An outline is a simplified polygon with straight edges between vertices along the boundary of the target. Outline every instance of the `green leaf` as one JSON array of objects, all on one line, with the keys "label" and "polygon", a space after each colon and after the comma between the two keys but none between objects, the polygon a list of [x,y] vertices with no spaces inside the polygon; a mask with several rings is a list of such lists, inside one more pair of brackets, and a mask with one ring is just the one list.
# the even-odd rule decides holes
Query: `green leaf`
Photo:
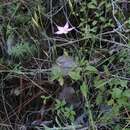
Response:
[{"label": "green leaf", "polygon": [[46,96],[42,95],[41,98],[42,100],[43,98],[43,103],[46,104],[47,100],[48,100],[52,97],[50,96]]},{"label": "green leaf", "polygon": [[60,101],[61,100],[56,99],[55,109],[63,108],[65,106],[66,102],[64,100]]},{"label": "green leaf", "polygon": [[88,8],[92,9],[96,9],[96,6],[91,2],[89,3],[88,3],[87,7],[88,5]]},{"label": "green leaf", "polygon": [[92,23],[93,27],[94,26],[98,23],[97,22],[95,19]]},{"label": "green leaf", "polygon": [[57,80],[61,78],[63,75],[60,67],[59,67],[55,65],[52,67],[51,75],[51,79],[54,80],[56,80],[57,78]]},{"label": "green leaf", "polygon": [[117,100],[117,101],[120,107],[123,106],[127,106],[128,102],[127,103],[127,98],[126,97],[122,97],[118,99]]},{"label": "green leaf", "polygon": [[104,91],[105,87],[104,87],[108,82],[109,84],[110,80],[100,79],[98,76],[94,81],[94,86],[102,91]]},{"label": "green leaf", "polygon": [[102,103],[103,97],[101,94],[102,93],[99,93],[96,98],[96,103],[97,105]]},{"label": "green leaf", "polygon": [[71,0],[68,0],[69,6],[72,12],[73,12],[73,2],[72,4]]},{"label": "green leaf", "polygon": [[117,79],[113,78],[110,83],[111,86],[115,85],[115,86],[119,85],[123,88],[127,88],[127,85],[128,81],[126,80]]},{"label": "green leaf", "polygon": [[60,85],[63,86],[64,82],[64,80],[62,76],[58,79]]},{"label": "green leaf", "polygon": [[81,70],[77,68],[75,71],[73,70],[69,72],[69,75],[72,79],[78,81],[76,80],[80,80],[81,76],[80,77],[80,72]]},{"label": "green leaf", "polygon": [[92,0],[92,3],[95,5],[97,5],[97,0]]},{"label": "green leaf", "polygon": [[107,103],[109,105],[113,105],[114,103],[114,99],[110,99]]},{"label": "green leaf", "polygon": [[104,67],[104,71],[107,77],[109,77],[110,73],[108,68],[109,67],[105,65]]},{"label": "green leaf", "polygon": [[123,96],[130,98],[130,89],[126,90],[123,92]]},{"label": "green leaf", "polygon": [[106,83],[104,80],[96,80],[94,81],[94,85],[97,89],[98,88],[102,89]]},{"label": "green leaf", "polygon": [[120,80],[120,85],[125,88],[127,88],[127,85],[128,81],[126,80]]},{"label": "green leaf", "polygon": [[112,108],[112,112],[113,116],[119,114],[120,108],[120,106],[116,104],[116,106],[115,104]]},{"label": "green leaf", "polygon": [[84,81],[83,83],[80,87],[80,89],[84,97],[87,97],[88,89],[88,87]]},{"label": "green leaf", "polygon": [[85,67],[86,70],[91,72],[92,73],[97,73],[97,69],[93,66],[89,65],[87,65],[86,69]]},{"label": "green leaf", "polygon": [[28,58],[33,55],[37,52],[37,49],[35,45],[31,45],[28,43],[17,43],[17,44],[8,50],[8,53],[12,56],[16,58],[22,59],[23,58],[27,58],[28,56]]},{"label": "green leaf", "polygon": [[113,87],[112,96],[114,99],[119,98],[121,98],[122,94],[122,90],[118,88],[114,88]]}]

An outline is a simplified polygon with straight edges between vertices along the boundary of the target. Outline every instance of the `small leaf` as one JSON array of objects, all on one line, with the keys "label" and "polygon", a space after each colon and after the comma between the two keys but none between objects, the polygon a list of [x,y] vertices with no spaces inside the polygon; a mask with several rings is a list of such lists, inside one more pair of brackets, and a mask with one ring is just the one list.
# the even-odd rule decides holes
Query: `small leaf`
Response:
[{"label": "small leaf", "polygon": [[80,77],[80,71],[72,71],[68,73],[70,74],[69,75],[72,79],[78,81],[76,80],[80,80],[81,75]]},{"label": "small leaf", "polygon": [[35,26],[39,28],[39,24],[38,23],[35,19],[35,18],[32,17],[32,21],[35,25]]},{"label": "small leaf", "polygon": [[80,89],[82,93],[85,98],[87,97],[88,89],[88,87],[84,81],[83,83],[80,87]]},{"label": "small leaf", "polygon": [[125,88],[128,88],[127,83],[129,82],[126,80],[120,80],[120,85]]},{"label": "small leaf", "polygon": [[110,75],[110,73],[108,68],[105,64],[104,69],[104,71],[107,77],[111,76]]},{"label": "small leaf", "polygon": [[71,1],[72,0],[68,0],[69,5],[72,12],[73,12],[73,5]]},{"label": "small leaf", "polygon": [[47,100],[51,98],[51,96],[46,96],[42,95],[41,98],[42,100],[43,98],[43,103],[46,104]]},{"label": "small leaf", "polygon": [[97,73],[97,69],[93,66],[89,65],[87,65],[86,70],[92,72],[93,73]]},{"label": "small leaf", "polygon": [[69,55],[67,51],[66,50],[65,48],[64,50],[64,55],[65,57],[69,57]]},{"label": "small leaf", "polygon": [[88,5],[88,8],[92,9],[96,9],[96,6],[91,2],[89,3],[88,3],[87,7]]},{"label": "small leaf", "polygon": [[58,80],[60,85],[63,86],[64,82],[63,76],[62,78],[61,76]]},{"label": "small leaf", "polygon": [[113,105],[114,104],[114,100],[112,99],[111,99],[106,103],[109,105]]},{"label": "small leaf", "polygon": [[108,84],[107,83],[105,80],[97,79],[95,79],[94,84],[95,87],[100,89],[100,90],[104,89],[104,85]]},{"label": "small leaf", "polygon": [[95,19],[92,23],[93,27],[94,26],[98,23],[97,22]]},{"label": "small leaf", "polygon": [[55,80],[58,79],[56,80],[60,79],[61,76],[62,78],[62,73],[61,68],[55,65],[52,67],[51,75],[51,79],[54,80]]}]

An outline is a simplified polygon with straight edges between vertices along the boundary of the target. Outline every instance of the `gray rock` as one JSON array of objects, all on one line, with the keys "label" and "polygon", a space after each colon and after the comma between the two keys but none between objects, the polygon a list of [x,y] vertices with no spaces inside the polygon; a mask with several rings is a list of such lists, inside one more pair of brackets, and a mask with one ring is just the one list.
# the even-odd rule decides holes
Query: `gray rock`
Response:
[{"label": "gray rock", "polygon": [[69,74],[67,73],[78,66],[77,65],[73,58],[72,57],[63,55],[63,56],[58,57],[56,60],[56,64],[61,70],[64,76]]}]

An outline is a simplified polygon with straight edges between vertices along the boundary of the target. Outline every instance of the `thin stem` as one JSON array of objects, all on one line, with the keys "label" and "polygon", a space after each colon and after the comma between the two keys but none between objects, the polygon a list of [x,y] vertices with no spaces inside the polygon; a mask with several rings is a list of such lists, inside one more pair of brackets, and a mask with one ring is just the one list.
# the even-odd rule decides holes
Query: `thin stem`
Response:
[{"label": "thin stem", "polygon": [[92,128],[92,130],[96,130],[95,127],[95,123],[94,122],[92,113],[89,102],[87,98],[85,98],[86,106],[88,110],[89,116],[90,124]]}]

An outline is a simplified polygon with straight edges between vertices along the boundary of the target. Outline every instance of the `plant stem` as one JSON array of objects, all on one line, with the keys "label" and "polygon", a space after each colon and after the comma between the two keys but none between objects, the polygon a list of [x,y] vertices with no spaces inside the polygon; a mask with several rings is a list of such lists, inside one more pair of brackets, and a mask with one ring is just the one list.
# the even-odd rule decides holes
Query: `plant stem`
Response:
[{"label": "plant stem", "polygon": [[87,98],[85,98],[86,104],[86,106],[88,110],[89,116],[90,124],[92,128],[92,130],[95,130],[95,124],[93,118],[92,112],[91,111],[89,102]]}]

